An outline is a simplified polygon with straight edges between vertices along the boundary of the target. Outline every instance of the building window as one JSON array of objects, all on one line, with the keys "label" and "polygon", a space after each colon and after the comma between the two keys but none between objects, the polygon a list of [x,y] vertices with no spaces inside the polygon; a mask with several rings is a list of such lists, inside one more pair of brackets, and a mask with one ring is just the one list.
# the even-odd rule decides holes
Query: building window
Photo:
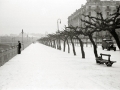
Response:
[{"label": "building window", "polygon": [[109,12],[107,12],[107,16],[109,16]]},{"label": "building window", "polygon": [[106,12],[111,11],[110,8],[110,6],[107,6],[106,8]]},{"label": "building window", "polygon": [[91,10],[91,6],[89,6],[89,10]]},{"label": "building window", "polygon": [[108,5],[107,7],[107,10],[110,9]]},{"label": "building window", "polygon": [[99,9],[99,6],[97,6],[97,9]]},{"label": "building window", "polygon": [[91,12],[89,12],[89,16],[91,16]]}]

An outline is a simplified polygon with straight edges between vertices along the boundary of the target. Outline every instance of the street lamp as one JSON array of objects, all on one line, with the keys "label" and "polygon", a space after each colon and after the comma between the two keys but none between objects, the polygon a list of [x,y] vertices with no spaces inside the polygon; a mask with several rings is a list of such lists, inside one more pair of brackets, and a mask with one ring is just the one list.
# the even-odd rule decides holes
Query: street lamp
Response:
[{"label": "street lamp", "polygon": [[[59,32],[59,22],[61,24],[61,19],[59,19],[57,20],[57,28],[58,28],[58,32]],[[60,22],[59,21],[60,21]]]},{"label": "street lamp", "polygon": [[[57,20],[57,24],[58,32],[56,33],[59,33],[59,23],[61,23],[61,19],[59,19]],[[58,49],[61,50],[60,39],[60,37],[58,37]]]}]

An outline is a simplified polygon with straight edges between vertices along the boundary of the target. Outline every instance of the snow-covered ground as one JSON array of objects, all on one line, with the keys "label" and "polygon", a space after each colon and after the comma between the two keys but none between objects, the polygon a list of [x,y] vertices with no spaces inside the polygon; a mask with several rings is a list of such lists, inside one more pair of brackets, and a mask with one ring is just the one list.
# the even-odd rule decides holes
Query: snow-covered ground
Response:
[{"label": "snow-covered ground", "polygon": [[33,44],[32,44],[23,51],[22,50],[22,54],[18,55],[13,58],[8,62],[2,66],[0,68],[0,90],[120,90],[120,51],[112,51],[102,50],[99,46],[98,49],[98,53],[112,54],[111,59],[111,60],[116,61],[118,63],[114,63],[112,67],[108,67],[105,65],[100,65],[96,64],[95,58],[93,52],[93,48],[91,47],[84,47],[86,55],[86,58],[84,59],[81,58],[81,54],[80,47],[76,45],[76,50],[77,54],[78,55],[74,56],[71,48],[71,52],[72,53],[68,54],[66,49],[66,52],[65,52],[37,43]]}]

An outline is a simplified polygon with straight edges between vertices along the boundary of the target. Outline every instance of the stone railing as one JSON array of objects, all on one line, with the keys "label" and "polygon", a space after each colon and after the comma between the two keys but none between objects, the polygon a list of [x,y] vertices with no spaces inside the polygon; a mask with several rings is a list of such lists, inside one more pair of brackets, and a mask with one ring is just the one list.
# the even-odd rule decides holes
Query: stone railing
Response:
[{"label": "stone railing", "polygon": [[[17,53],[17,46],[13,46],[9,48],[10,49],[0,51],[0,66],[4,65],[4,64],[10,60],[12,58],[17,55],[18,51]],[[21,52],[23,50],[31,44],[33,42],[28,42],[24,44],[24,48],[22,44],[22,47]]]},{"label": "stone railing", "polygon": [[14,46],[10,48],[9,49],[0,51],[0,66],[4,65],[4,63],[5,63],[15,56],[17,53],[17,46]]}]

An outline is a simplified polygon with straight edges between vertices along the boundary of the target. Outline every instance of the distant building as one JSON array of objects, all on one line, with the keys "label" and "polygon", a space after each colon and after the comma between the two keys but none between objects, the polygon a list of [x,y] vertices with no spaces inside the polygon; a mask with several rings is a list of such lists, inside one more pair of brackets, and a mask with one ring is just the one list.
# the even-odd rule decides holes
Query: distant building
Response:
[{"label": "distant building", "polygon": [[[97,16],[97,13],[95,12],[102,12],[102,13],[105,19],[109,14],[111,14],[116,8],[116,6],[120,5],[120,1],[111,0],[107,1],[109,0],[100,1],[102,0],[87,0],[86,4],[81,6],[81,8],[77,10],[72,14],[68,17],[68,26],[72,25],[73,26],[82,26],[85,24],[79,20],[82,19],[88,19],[86,18],[85,18],[81,15],[83,14],[93,16]],[[107,32],[104,32],[100,33],[102,32],[94,34],[94,36],[98,34],[104,36],[106,36],[110,34],[106,31]]]}]

